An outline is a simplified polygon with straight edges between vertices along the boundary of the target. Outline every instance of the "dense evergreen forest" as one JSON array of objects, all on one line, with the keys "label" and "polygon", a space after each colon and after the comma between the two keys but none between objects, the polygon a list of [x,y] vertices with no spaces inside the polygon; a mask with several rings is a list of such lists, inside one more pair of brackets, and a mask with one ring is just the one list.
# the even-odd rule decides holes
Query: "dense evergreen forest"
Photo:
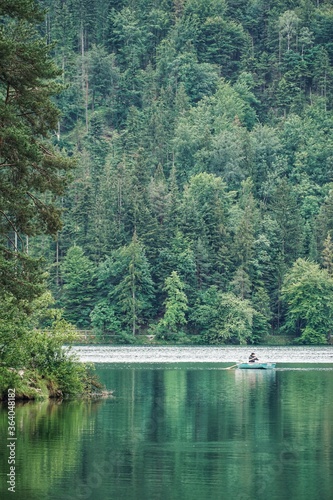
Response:
[{"label": "dense evergreen forest", "polygon": [[37,28],[43,21],[44,15],[34,0],[2,0],[0,4],[0,400],[9,398],[8,387],[17,398],[39,398],[89,394],[97,384],[92,377],[88,366],[78,363],[63,344],[72,341],[75,335],[72,325],[65,321],[59,308],[53,307],[55,301],[46,286],[45,265],[30,252],[30,242],[35,246],[34,235],[56,235],[61,228],[60,214],[61,210],[57,205],[57,197],[64,193],[69,181],[69,172],[74,166],[73,161],[51,144],[50,136],[56,128],[59,118],[59,112],[53,100],[62,87],[56,81],[61,75],[50,54],[51,48],[44,40]]},{"label": "dense evergreen forest", "polygon": [[[267,334],[291,334],[304,343],[326,343],[333,325],[333,7],[331,0],[39,0],[47,15],[38,28],[61,72],[54,79],[64,90],[54,101],[61,112],[52,136],[53,147],[76,162],[71,184],[56,201],[54,210],[62,210],[63,228],[55,227],[53,238],[45,234],[26,237],[29,231],[23,229],[15,245],[32,259],[43,257],[50,290],[67,320],[81,329],[93,328],[101,334],[118,334],[131,343],[138,333],[157,334],[157,338],[176,340],[193,333],[196,341],[206,343],[260,343]],[[41,201],[51,200],[46,190]]]},{"label": "dense evergreen forest", "polygon": [[94,327],[104,333],[157,333],[160,337],[175,338],[183,331],[200,335],[204,342],[229,342],[260,341],[269,331],[292,333],[307,341],[323,341],[330,329],[332,289],[333,169],[333,10],[332,1],[304,0],[150,0],[126,1],[45,0],[41,5],[48,10],[43,32],[49,43],[55,43],[54,58],[63,71],[62,80],[67,86],[57,103],[62,113],[55,136],[58,147],[78,160],[73,182],[61,202],[64,226],[54,242],[44,240],[31,242],[31,251],[47,256],[51,269],[50,286],[67,319],[82,329]]}]

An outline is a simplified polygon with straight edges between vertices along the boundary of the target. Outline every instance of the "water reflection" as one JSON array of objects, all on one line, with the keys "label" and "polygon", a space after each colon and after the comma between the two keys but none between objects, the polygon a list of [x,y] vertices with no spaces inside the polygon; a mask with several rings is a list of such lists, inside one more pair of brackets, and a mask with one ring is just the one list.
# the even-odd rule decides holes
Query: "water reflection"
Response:
[{"label": "water reflection", "polygon": [[[56,482],[58,478],[62,478],[68,471],[76,468],[80,460],[80,443],[82,435],[88,424],[90,431],[94,432],[92,416],[98,409],[98,403],[74,402],[63,403],[54,401],[36,402],[16,403],[16,453],[15,460],[17,489],[15,494],[8,492],[6,483],[7,479],[6,475],[9,471],[7,447],[2,447],[0,458],[1,484],[1,498],[15,498],[27,500],[48,498],[49,491]],[[0,430],[3,442],[7,442],[7,403],[0,403]]]},{"label": "water reflection", "polygon": [[259,385],[264,385],[268,387],[272,383],[276,382],[276,370],[257,370],[251,369],[249,370],[239,369],[234,370],[236,383],[239,384],[255,387]]},{"label": "water reflection", "polygon": [[[288,497],[297,500],[330,499],[333,488],[332,470],[333,465],[332,429],[333,403],[329,395],[333,390],[333,371],[305,370],[301,371],[221,370],[211,367],[199,370],[189,364],[182,364],[182,369],[159,366],[155,369],[125,365],[117,366],[103,364],[97,368],[107,387],[115,390],[115,398],[93,403],[68,403],[60,405],[30,404],[17,408],[19,427],[18,455],[21,469],[16,500],[41,500],[66,499],[121,500],[203,500],[232,498],[238,500],[283,500]],[[0,412],[2,436],[6,433],[5,412]],[[1,471],[6,470],[6,461],[2,457]]]}]

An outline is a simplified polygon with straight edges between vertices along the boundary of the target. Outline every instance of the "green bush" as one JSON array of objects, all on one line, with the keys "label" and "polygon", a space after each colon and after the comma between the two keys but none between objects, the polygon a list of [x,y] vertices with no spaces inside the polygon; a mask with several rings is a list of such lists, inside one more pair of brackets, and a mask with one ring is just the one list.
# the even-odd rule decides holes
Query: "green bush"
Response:
[{"label": "green bush", "polygon": [[302,333],[302,335],[294,340],[294,344],[313,345],[319,345],[323,344],[323,345],[328,343],[327,339],[325,335],[319,331],[309,326],[306,326]]},{"label": "green bush", "polygon": [[[94,383],[90,367],[77,361],[70,351],[70,345],[77,338],[77,333],[73,327],[62,318],[62,311],[52,308],[53,301],[51,294],[47,292],[34,301],[25,308],[13,300],[7,299],[0,308],[0,326],[7,327],[0,330],[0,349],[2,366],[0,372],[0,389],[1,397],[5,399],[8,388],[15,388],[17,397],[26,398],[68,397],[79,396],[85,393],[90,386]],[[47,324],[47,330],[43,330],[42,326]],[[64,349],[64,344],[70,344]],[[11,337],[7,338],[10,331]]]},{"label": "green bush", "polygon": [[17,372],[12,371],[7,368],[1,366],[0,371],[0,393],[1,399],[5,399],[7,395],[9,387],[10,388],[17,388],[21,382],[21,379]]},{"label": "green bush", "polygon": [[182,331],[175,332],[170,330],[166,328],[159,328],[157,331],[156,335],[156,339],[161,340],[165,340],[169,342],[173,342],[182,343],[189,342],[189,340],[186,334]]},{"label": "green bush", "polygon": [[116,343],[122,344],[126,344],[130,345],[135,344],[138,342],[136,337],[132,334],[127,334],[129,333],[122,332],[121,334],[116,337]]}]

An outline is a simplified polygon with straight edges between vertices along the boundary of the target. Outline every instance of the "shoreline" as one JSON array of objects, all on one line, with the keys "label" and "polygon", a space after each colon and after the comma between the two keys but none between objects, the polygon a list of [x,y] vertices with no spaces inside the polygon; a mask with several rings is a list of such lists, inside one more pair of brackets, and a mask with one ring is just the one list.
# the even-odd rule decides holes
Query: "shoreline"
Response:
[{"label": "shoreline", "polygon": [[8,400],[8,392],[15,388],[15,401],[40,401],[51,400],[58,401],[79,399],[97,399],[112,396],[113,392],[108,390],[92,377],[86,381],[87,385],[84,392],[75,394],[65,394],[56,381],[52,378],[38,373],[31,370],[21,369],[17,369],[4,367],[7,373],[14,375],[16,378],[7,388],[4,383],[0,394],[0,402],[4,402]]}]

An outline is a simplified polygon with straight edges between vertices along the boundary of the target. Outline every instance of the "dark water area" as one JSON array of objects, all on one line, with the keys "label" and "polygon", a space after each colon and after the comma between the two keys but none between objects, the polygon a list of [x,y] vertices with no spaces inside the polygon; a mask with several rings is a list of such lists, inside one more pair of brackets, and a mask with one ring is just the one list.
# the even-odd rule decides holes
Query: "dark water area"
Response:
[{"label": "dark water area", "polygon": [[0,433],[2,440],[0,463],[0,498],[22,500],[74,499],[113,500],[199,500],[222,499],[249,500],[286,500],[331,500],[333,496],[333,446],[332,433],[333,405],[333,366],[320,350],[318,363],[279,363],[277,370],[221,370],[228,363],[162,362],[96,363],[97,372],[107,388],[114,390],[114,397],[92,402],[34,403],[16,404],[16,493],[8,492],[6,483],[9,470],[7,440],[7,407],[4,403],[0,410]]}]

